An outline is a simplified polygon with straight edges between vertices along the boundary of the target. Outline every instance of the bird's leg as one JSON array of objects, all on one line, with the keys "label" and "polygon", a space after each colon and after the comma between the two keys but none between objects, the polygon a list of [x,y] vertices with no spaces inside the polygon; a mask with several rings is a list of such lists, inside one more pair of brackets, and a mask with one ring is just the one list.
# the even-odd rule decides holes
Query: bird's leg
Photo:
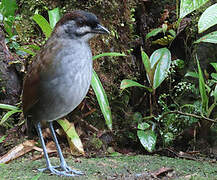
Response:
[{"label": "bird's leg", "polygon": [[55,142],[58,154],[59,154],[60,162],[61,163],[60,166],[62,169],[63,170],[66,172],[71,172],[75,174],[76,175],[81,175],[85,174],[81,172],[70,168],[67,164],[64,158],[59,144],[57,138],[53,127],[53,123],[51,122],[49,122],[49,127],[51,131],[54,142]]},{"label": "bird's leg", "polygon": [[37,132],[41,142],[44,154],[44,155],[46,162],[47,167],[42,169],[38,169],[38,170],[44,172],[42,171],[48,170],[53,174],[59,175],[62,176],[76,176],[73,174],[68,174],[64,171],[60,171],[56,170],[54,166],[52,166],[49,158],[45,144],[42,133],[41,126],[40,122],[37,122],[36,127]]}]

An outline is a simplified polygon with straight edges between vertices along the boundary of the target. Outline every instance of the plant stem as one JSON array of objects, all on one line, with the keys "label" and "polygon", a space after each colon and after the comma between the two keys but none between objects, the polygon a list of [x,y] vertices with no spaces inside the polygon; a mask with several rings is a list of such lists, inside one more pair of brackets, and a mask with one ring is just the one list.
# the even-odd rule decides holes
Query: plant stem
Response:
[{"label": "plant stem", "polygon": [[217,123],[217,118],[215,119],[211,119],[203,116],[195,115],[197,114],[186,113],[179,111],[172,111],[164,113],[160,119],[159,120],[159,121],[163,119],[163,118],[169,114],[178,114],[186,116],[193,117],[198,119],[202,119],[212,122]]}]

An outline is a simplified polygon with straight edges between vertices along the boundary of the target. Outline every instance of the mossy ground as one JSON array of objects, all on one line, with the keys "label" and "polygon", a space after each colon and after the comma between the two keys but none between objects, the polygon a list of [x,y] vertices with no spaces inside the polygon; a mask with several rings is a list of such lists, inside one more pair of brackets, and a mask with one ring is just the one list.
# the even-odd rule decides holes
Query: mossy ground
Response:
[{"label": "mossy ground", "polygon": [[[73,179],[77,180],[81,180],[85,179],[89,180],[106,179],[140,179],[138,177],[143,175],[142,179],[154,179],[150,174],[163,167],[172,168],[174,171],[172,177],[169,179],[187,179],[185,178],[188,174],[194,176],[190,179],[217,179],[217,163],[213,163],[202,161],[195,161],[176,158],[171,158],[155,155],[150,156],[144,155],[138,155],[136,156],[122,156],[116,157],[94,158],[82,158],[75,162],[75,160],[71,158],[68,158],[67,161],[69,165],[86,173],[84,176],[76,177]],[[45,160],[43,159],[34,161],[24,158],[22,158],[1,167],[0,168],[0,180],[34,179],[37,175],[41,177],[35,179],[45,180],[66,179],[71,179],[73,178],[60,177],[46,173],[41,173],[40,175],[36,168],[41,168],[45,166]],[[51,158],[51,162],[54,164],[58,164],[58,158]]]}]

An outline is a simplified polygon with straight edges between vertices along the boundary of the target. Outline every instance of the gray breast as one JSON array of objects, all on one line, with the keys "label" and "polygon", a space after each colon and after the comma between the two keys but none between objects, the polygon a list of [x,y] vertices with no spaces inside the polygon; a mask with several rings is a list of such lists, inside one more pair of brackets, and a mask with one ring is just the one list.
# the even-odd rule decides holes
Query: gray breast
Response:
[{"label": "gray breast", "polygon": [[49,70],[51,75],[43,77],[43,74],[42,74],[40,86],[40,91],[41,95],[37,105],[37,112],[35,116],[40,120],[47,121],[52,121],[60,118],[66,115],[76,108],[81,102],[87,94],[91,82],[92,72],[92,57],[91,52],[89,47],[87,43],[79,45],[82,51],[77,52],[74,48],[74,46],[65,47],[55,58],[52,65]]}]

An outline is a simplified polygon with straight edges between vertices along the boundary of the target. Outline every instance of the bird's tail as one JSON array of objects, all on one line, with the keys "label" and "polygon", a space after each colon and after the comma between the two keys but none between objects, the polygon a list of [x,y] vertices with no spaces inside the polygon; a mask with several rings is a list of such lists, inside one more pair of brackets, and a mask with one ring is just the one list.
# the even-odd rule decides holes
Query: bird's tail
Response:
[{"label": "bird's tail", "polygon": [[32,122],[35,122],[33,118],[34,117],[28,116],[24,119],[26,119],[26,127],[27,131],[25,132],[27,132],[27,136],[31,139],[38,134],[37,133],[37,132],[35,128],[35,123]]}]

